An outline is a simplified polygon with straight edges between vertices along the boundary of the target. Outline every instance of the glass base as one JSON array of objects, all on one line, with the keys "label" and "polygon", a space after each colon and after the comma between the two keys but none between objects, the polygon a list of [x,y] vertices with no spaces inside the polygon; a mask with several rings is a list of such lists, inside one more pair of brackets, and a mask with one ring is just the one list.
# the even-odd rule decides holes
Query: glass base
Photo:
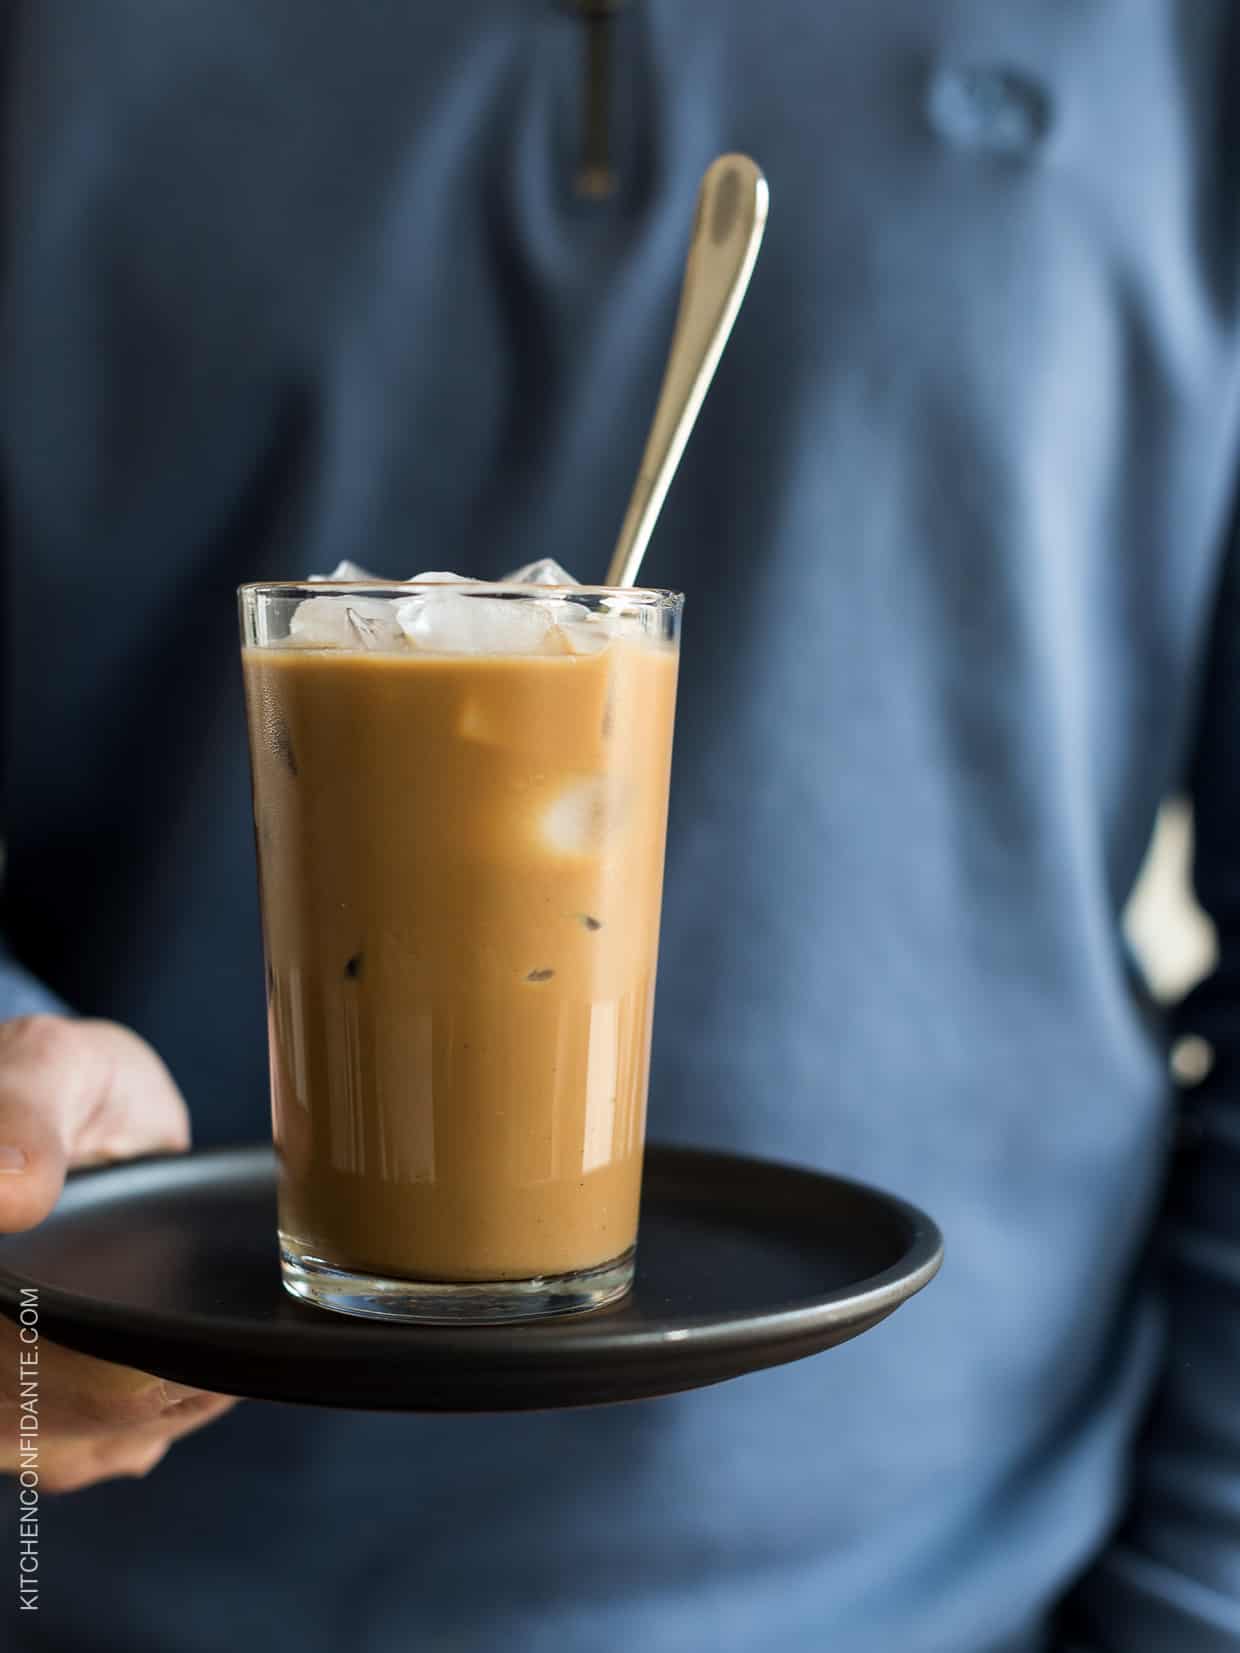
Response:
[{"label": "glass base", "polygon": [[377,1276],[342,1269],[297,1249],[288,1236],[280,1234],[280,1259],[284,1288],[294,1297],[322,1308],[354,1316],[398,1322],[437,1324],[491,1324],[539,1319],[596,1310],[619,1300],[630,1290],[634,1272],[635,1247],[615,1259],[589,1269],[528,1279],[462,1283],[423,1281]]}]

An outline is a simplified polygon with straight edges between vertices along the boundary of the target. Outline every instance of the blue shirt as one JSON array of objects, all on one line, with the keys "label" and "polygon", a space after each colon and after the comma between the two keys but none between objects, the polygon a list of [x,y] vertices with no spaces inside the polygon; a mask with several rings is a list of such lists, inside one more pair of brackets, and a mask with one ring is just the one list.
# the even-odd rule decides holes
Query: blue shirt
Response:
[{"label": "blue shirt", "polygon": [[[243,579],[299,576],[349,557],[388,575],[445,565],[487,576],[545,554],[601,578],[660,379],[697,181],[715,153],[746,149],[770,176],[773,216],[750,296],[642,573],[688,594],[651,1110],[652,1134],[806,1162],[879,1183],[924,1204],[946,1229],[950,1257],[935,1286],[880,1329],[826,1356],[678,1399],[582,1414],[452,1419],[345,1415],[253,1404],[185,1442],[148,1481],[113,1483],[56,1503],[45,1530],[56,1571],[22,1645],[127,1648],[623,1653],[1213,1653],[1240,1647],[1240,861],[1240,595],[1230,535],[1240,417],[1237,29],[1226,1],[889,0],[883,5],[635,0],[610,22],[608,153],[584,152],[584,21],[559,4],[216,0],[209,6],[26,0],[6,37],[0,409],[5,514],[7,1009],[55,999],[135,1025],[173,1065],[204,1144],[266,1133],[262,992],[232,590]],[[1184,787],[1198,807],[1198,890],[1221,930],[1221,968],[1171,1025],[1158,1014],[1124,947],[1119,920],[1162,798]],[[1214,1042],[1212,1078],[1181,1104],[1165,1056],[1178,1026]],[[579,193],[586,164],[615,173],[611,194]]]}]

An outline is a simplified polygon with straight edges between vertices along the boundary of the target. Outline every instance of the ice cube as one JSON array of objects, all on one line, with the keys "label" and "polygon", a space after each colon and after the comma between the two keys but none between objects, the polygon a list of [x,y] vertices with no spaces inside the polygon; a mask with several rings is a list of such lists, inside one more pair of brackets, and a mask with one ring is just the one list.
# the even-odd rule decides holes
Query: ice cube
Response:
[{"label": "ice cube", "polygon": [[613,616],[592,611],[586,604],[563,600],[546,605],[551,611],[568,650],[577,654],[590,654],[600,652],[610,644],[618,629]]},{"label": "ice cube", "polygon": [[554,587],[559,586],[574,586],[580,583],[552,558],[542,558],[524,566],[505,576],[501,584],[519,584]]},{"label": "ice cube", "polygon": [[343,559],[329,575],[309,575],[309,583],[321,583],[327,581],[350,581],[355,583],[373,580],[380,578],[350,561]]},{"label": "ice cube", "polygon": [[411,577],[408,583],[421,584],[472,584],[481,583],[471,578],[444,571],[430,571],[417,574]]},{"label": "ice cube", "polygon": [[562,651],[548,605],[446,592],[438,594],[427,593],[402,602],[396,609],[396,619],[402,631],[417,648],[430,652],[458,654],[537,654]]},{"label": "ice cube", "polygon": [[290,621],[290,642],[301,647],[392,649],[401,646],[402,634],[393,614],[393,605],[387,602],[341,594],[336,596],[308,599],[299,604]]},{"label": "ice cube", "polygon": [[355,605],[346,605],[346,619],[349,631],[356,644],[366,650],[388,650],[401,642],[403,636],[387,611],[382,618],[370,617],[360,613]]},{"label": "ice cube", "polygon": [[539,607],[549,615],[555,625],[566,627],[588,623],[591,613],[585,604],[558,598],[536,599]]},{"label": "ice cube", "polygon": [[569,784],[546,810],[542,818],[543,837],[550,847],[561,854],[592,854],[600,851],[609,832],[621,825],[627,812],[627,801],[622,785],[614,778],[600,775],[581,778]]}]

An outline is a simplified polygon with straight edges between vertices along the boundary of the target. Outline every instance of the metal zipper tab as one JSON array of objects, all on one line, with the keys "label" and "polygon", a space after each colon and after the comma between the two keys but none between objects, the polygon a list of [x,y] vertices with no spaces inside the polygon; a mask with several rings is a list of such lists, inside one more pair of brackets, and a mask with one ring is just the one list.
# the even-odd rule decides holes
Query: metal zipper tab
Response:
[{"label": "metal zipper tab", "polygon": [[614,192],[617,182],[611,159],[611,130],[615,16],[626,0],[566,0],[567,7],[580,18],[584,27],[582,66],[582,118],[580,158],[574,181],[575,190],[581,196],[592,199],[605,199]]}]

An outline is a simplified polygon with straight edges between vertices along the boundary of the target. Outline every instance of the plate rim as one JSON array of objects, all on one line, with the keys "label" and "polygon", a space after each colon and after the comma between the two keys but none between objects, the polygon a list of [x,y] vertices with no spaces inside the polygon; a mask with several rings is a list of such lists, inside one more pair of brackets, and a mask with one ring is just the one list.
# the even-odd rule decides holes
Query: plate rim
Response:
[{"label": "plate rim", "polygon": [[[353,1360],[366,1349],[391,1354],[395,1338],[423,1356],[445,1360],[482,1356],[494,1370],[596,1363],[605,1349],[607,1359],[642,1358],[657,1348],[703,1354],[790,1342],[839,1326],[880,1320],[928,1285],[942,1267],[945,1241],[937,1224],[923,1209],[883,1188],[802,1163],[689,1144],[652,1141],[646,1147],[647,1161],[698,1163],[707,1160],[734,1171],[747,1167],[819,1181],[883,1205],[907,1225],[909,1240],[900,1258],[878,1273],[807,1300],[730,1315],[675,1316],[676,1326],[617,1326],[607,1313],[507,1326],[406,1325],[332,1315],[330,1342],[320,1336],[321,1311],[305,1310],[313,1319],[264,1324],[222,1313],[207,1320],[213,1337],[234,1337],[252,1353],[290,1354],[314,1348],[317,1360]],[[127,1309],[63,1287],[47,1285],[4,1264],[2,1241],[18,1235],[0,1236],[0,1312],[12,1319],[19,1310],[21,1289],[38,1288],[40,1318],[71,1320],[93,1330],[124,1330],[140,1320],[144,1335],[180,1344],[197,1344],[204,1317],[189,1318],[161,1309]],[[228,1169],[252,1175],[276,1168],[272,1143],[251,1141],[192,1149],[186,1153],[146,1155],[70,1171],[65,1191],[125,1173],[166,1170],[171,1180],[197,1174],[205,1163],[226,1178]]]}]

